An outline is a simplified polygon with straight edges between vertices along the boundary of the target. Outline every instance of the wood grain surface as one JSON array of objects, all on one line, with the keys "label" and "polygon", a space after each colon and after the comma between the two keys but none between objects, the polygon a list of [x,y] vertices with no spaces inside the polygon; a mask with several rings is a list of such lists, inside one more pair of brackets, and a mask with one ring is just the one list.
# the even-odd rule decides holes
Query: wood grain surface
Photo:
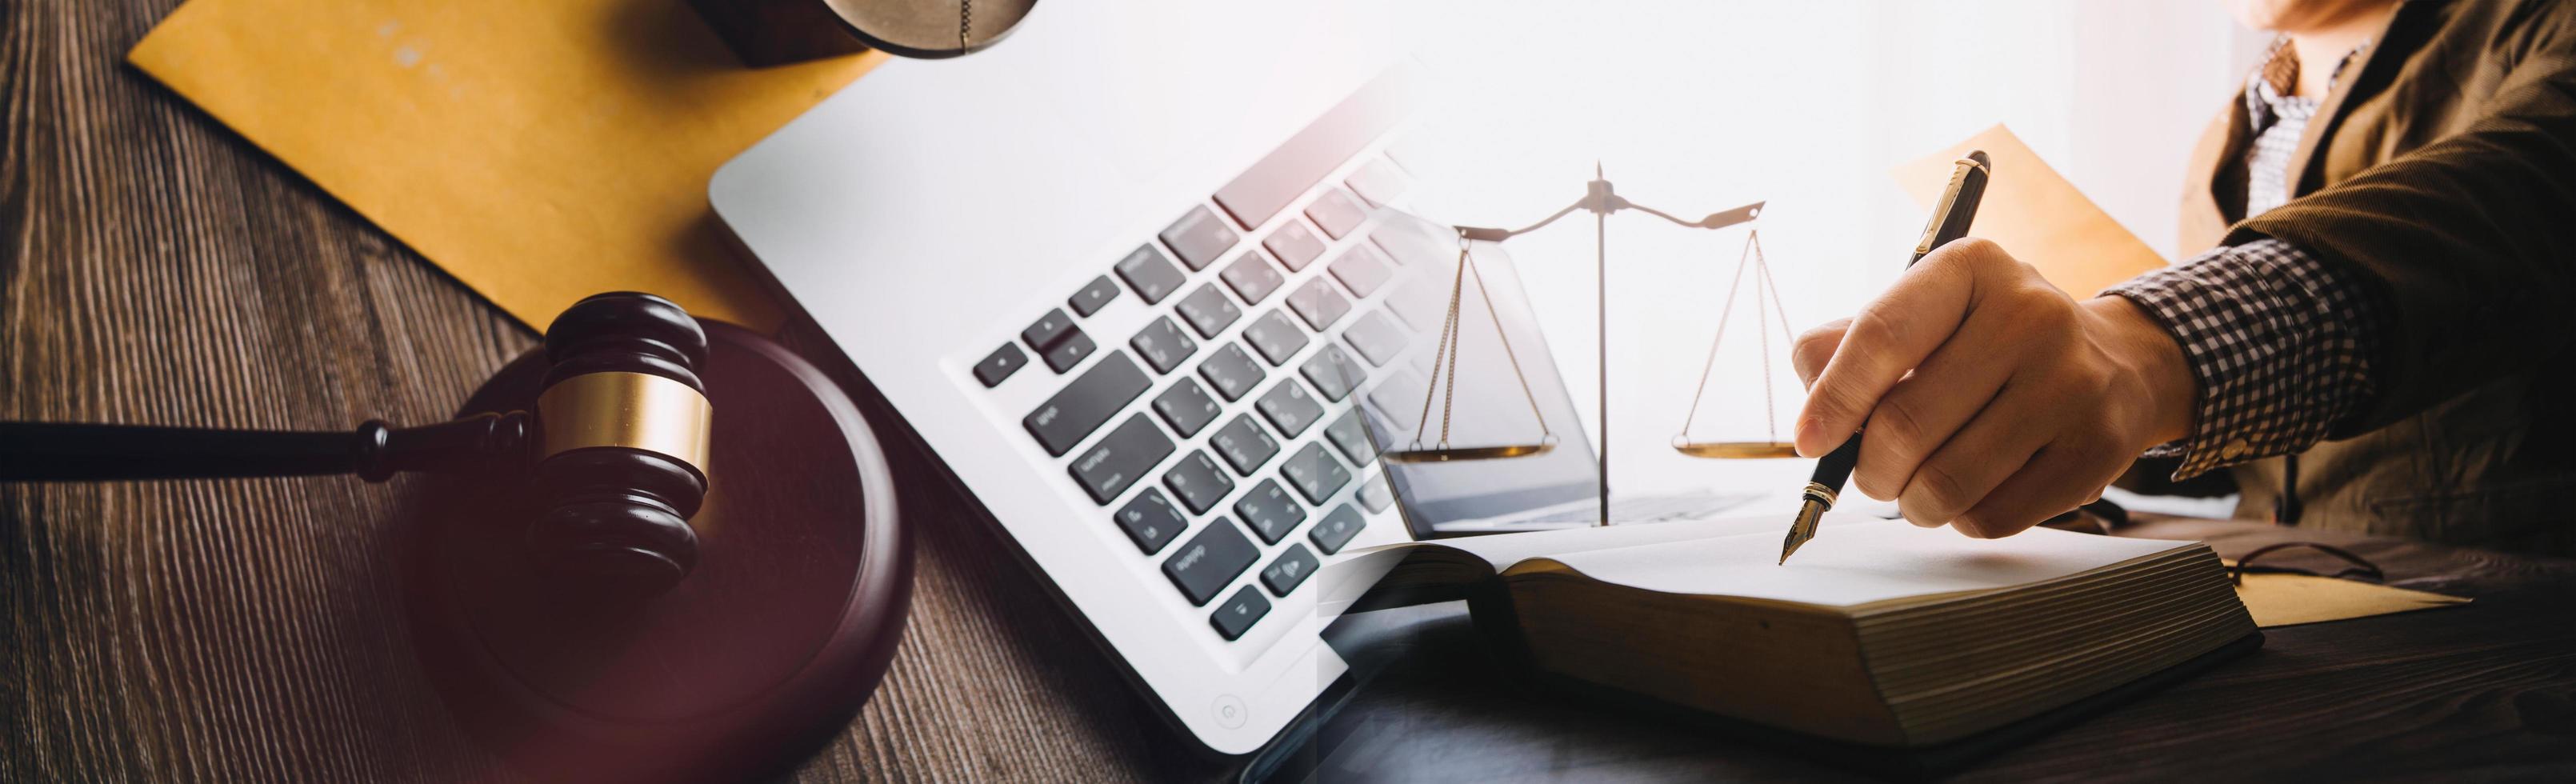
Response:
[{"label": "wood grain surface", "polygon": [[[332,430],[371,419],[436,421],[536,337],[265,155],[121,62],[122,53],[178,0],[4,0],[0,19],[0,418]],[[507,781],[519,778],[454,728],[412,657],[389,549],[409,484],[334,478],[0,485],[0,781]],[[2353,538],[2399,584],[2478,596],[2469,607],[2275,630],[2263,652],[1980,765],[1969,778],[2576,778],[2576,568],[2567,563]],[[791,774],[797,781],[1212,780],[1232,772],[1225,762],[1196,756],[975,512],[888,419],[846,365],[822,360],[889,437],[918,551],[911,625],[883,686],[844,733]],[[1838,772],[1669,721],[1555,698],[1498,676],[1456,621],[1385,640],[1417,677],[1381,677],[1332,722],[1338,745],[1316,762],[1318,780],[1837,778]],[[2239,551],[2286,532],[2163,525],[2150,533],[2217,536]],[[819,361],[831,354],[811,333],[792,329],[786,341]]]},{"label": "wood grain surface", "polygon": [[[0,3],[0,236],[0,419],[339,430],[376,416],[401,424],[437,421],[536,337],[256,148],[122,62],[122,55],[178,0],[9,0]],[[517,778],[453,727],[419,670],[401,619],[390,543],[408,483],[332,478],[0,485],[0,781],[479,781]],[[1194,756],[995,537],[910,455],[895,457],[918,552],[910,629],[881,688],[845,733],[794,773],[796,781],[1190,780],[1222,777],[1227,765]]]}]

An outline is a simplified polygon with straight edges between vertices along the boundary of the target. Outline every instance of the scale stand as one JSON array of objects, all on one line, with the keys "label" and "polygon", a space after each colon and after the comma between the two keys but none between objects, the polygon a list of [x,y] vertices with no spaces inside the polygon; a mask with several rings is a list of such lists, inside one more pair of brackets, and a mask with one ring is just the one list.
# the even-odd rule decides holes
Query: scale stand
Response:
[{"label": "scale stand", "polygon": [[[1596,227],[1596,314],[1598,409],[1602,440],[1598,462],[1599,525],[1607,525],[1610,518],[1609,459],[1610,455],[1606,251],[1607,218],[1616,211],[1637,210],[1687,228],[1718,230],[1758,219],[1767,202],[1757,202],[1708,215],[1694,222],[1620,197],[1597,163],[1594,177],[1582,198],[1530,226],[1514,229],[1454,226],[1461,245],[1447,314],[1432,362],[1432,382],[1427,388],[1413,443],[1406,449],[1385,451],[1380,458],[1393,462],[1441,462],[1528,457],[1551,452],[1557,441],[1523,375],[1498,316],[1493,319],[1506,356],[1540,424],[1540,439],[1533,443],[1454,448],[1447,440],[1460,333],[1459,316],[1467,282],[1472,279],[1483,297],[1483,279],[1473,266],[1472,242],[1500,242],[1541,229],[1579,210],[1594,214]],[[1769,442],[1692,442],[1687,435],[1701,399],[1695,390],[1692,407],[1673,446],[1684,455],[1707,458],[1771,458],[1795,456],[1776,436],[1776,422]],[[1770,294],[1767,305],[1761,292],[1755,295],[1757,306],[1766,312],[1777,308],[1780,299],[1756,240],[1751,234],[1721,315],[1717,339],[1721,338],[1748,260],[1757,273],[1756,286]],[[1436,389],[1442,402],[1442,427],[1437,441],[1427,449],[1422,443]],[[1766,404],[1770,396],[1767,317],[1756,322],[1762,333]],[[1703,391],[1714,363],[1718,342],[1713,340],[1699,386]],[[1784,338],[1789,335],[1784,311],[1780,315]],[[1492,299],[1484,296],[1491,317]]]}]

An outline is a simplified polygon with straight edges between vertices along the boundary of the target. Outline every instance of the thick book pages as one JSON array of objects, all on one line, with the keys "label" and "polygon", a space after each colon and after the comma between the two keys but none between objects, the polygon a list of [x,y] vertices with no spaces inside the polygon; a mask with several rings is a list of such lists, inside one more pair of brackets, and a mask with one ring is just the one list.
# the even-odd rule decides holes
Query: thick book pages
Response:
[{"label": "thick book pages", "polygon": [[1398,545],[1385,552],[1402,560],[1385,579],[1396,584],[1480,583],[1490,586],[1473,605],[1482,626],[1516,631],[1533,664],[1544,671],[1745,720],[1856,743],[1909,748],[1942,743],[2058,707],[2170,667],[2249,635],[2255,628],[2212,551],[2201,543],[2107,537],[2040,529],[1998,540],[1974,540],[1949,530],[1830,516],[1822,533],[1786,565],[1776,563],[1783,522],[1770,518],[1589,529]]}]

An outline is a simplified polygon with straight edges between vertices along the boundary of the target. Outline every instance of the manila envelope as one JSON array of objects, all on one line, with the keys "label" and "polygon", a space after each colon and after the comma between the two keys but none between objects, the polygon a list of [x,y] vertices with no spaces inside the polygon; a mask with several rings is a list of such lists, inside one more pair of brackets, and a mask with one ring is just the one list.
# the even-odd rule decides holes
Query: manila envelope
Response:
[{"label": "manila envelope", "polygon": [[744,66],[681,0],[191,0],[171,13],[128,53],[128,60],[321,187],[524,323],[540,327],[582,296],[609,290],[640,290],[669,297],[696,314],[773,332],[782,314],[746,271],[706,201],[706,183],[717,166],[885,59],[878,52],[755,70]]},{"label": "manila envelope", "polygon": [[1956,161],[1972,150],[1985,150],[1991,161],[1990,179],[1968,234],[1994,241],[2020,261],[2033,265],[2050,283],[2078,298],[2090,297],[2105,288],[2165,265],[2166,261],[2083,194],[2000,123],[1940,153],[1902,164],[1890,172],[1909,195],[1928,211],[1949,179]]}]

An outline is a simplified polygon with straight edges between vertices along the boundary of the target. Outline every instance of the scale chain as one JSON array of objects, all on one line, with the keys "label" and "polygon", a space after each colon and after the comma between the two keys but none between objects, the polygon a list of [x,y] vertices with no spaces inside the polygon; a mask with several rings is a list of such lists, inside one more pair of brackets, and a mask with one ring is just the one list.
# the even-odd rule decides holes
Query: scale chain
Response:
[{"label": "scale chain", "polygon": [[[1795,333],[1787,319],[1785,305],[1782,300],[1757,240],[1754,244],[1755,261],[1761,287],[1769,292],[1773,305],[1772,311],[1778,314],[1784,337],[1784,342],[1794,352]],[[1767,345],[1766,341],[1764,366],[1766,375],[1765,391],[1767,411],[1770,407],[1773,388],[1769,382],[1770,366],[1768,362]],[[1771,429],[1772,443],[1779,443],[1776,431],[1777,420],[1775,416],[1765,425]]]},{"label": "scale chain", "polygon": [[1712,341],[1690,408],[1687,412],[1681,436],[1686,440],[1705,392],[1706,385],[1714,366],[1714,361],[1731,317],[1731,310],[1741,286],[1744,273],[1748,265],[1754,234],[1748,234],[1748,244],[1745,251],[1739,255],[1739,264],[1731,281],[1727,298],[1722,307],[1715,337]]},{"label": "scale chain", "polygon": [[[1757,339],[1761,349],[1761,361],[1766,418],[1766,436],[1771,443],[1779,443],[1776,430],[1776,407],[1774,401],[1774,388],[1768,348],[1768,324],[1769,308],[1758,291],[1754,296],[1757,306]],[[1768,289],[1770,278],[1765,258],[1757,242],[1753,241],[1754,234],[1747,234],[1753,256],[1753,262],[1756,268],[1757,286]],[[1791,337],[1787,331],[1784,312],[1783,319],[1785,340]],[[1775,302],[1777,289],[1772,289]]]},{"label": "scale chain", "polygon": [[[1461,229],[1459,256],[1452,293],[1444,319],[1441,334],[1436,343],[1432,366],[1433,375],[1432,382],[1441,382],[1441,366],[1445,354],[1449,365],[1447,380],[1448,387],[1454,387],[1455,375],[1454,370],[1456,347],[1452,341],[1455,336],[1458,313],[1468,255],[1468,241]],[[1434,384],[1426,384],[1425,397],[1421,412],[1417,419],[1417,429],[1412,443],[1419,447],[1424,429],[1427,425],[1431,402],[1435,391]],[[1444,400],[1443,427],[1439,444],[1446,447],[1450,417],[1448,403]]]},{"label": "scale chain", "polygon": [[[1541,427],[1541,439],[1543,443],[1552,439],[1553,435],[1535,398],[1534,391],[1517,361],[1516,353],[1509,342],[1508,335],[1494,306],[1492,298],[1486,288],[1480,271],[1471,266],[1467,268],[1477,284],[1480,296],[1484,299],[1489,315],[1495,325],[1498,339],[1535,418]],[[1444,425],[1444,442],[1446,439],[1446,429]],[[1454,371],[1451,380],[1454,385]]]}]

